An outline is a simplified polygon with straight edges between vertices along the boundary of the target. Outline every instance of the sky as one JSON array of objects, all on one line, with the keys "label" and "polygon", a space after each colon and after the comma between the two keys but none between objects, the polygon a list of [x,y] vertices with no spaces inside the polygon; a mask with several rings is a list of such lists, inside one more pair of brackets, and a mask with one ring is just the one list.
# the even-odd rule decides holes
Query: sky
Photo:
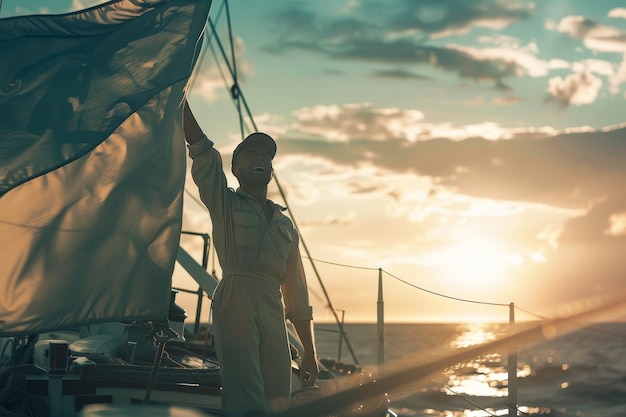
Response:
[{"label": "sky", "polygon": [[[470,0],[404,0],[232,1],[227,9],[222,0],[215,0],[210,15],[227,55],[232,54],[227,24],[230,17],[238,81],[257,128],[272,135],[279,145],[274,167],[285,201],[276,182],[270,184],[269,197],[288,207],[308,251],[301,245],[316,321],[334,321],[325,292],[337,315],[347,322],[375,322],[380,273],[386,321],[508,321],[509,303],[513,303],[517,321],[570,314],[590,298],[626,288],[626,162],[626,9],[621,1],[555,0],[522,1]],[[189,100],[205,133],[211,138],[229,166],[232,149],[241,139],[239,117],[228,89],[233,83],[212,35],[204,47],[189,88]],[[65,13],[100,3],[86,0],[3,0],[0,17],[38,13]],[[207,211],[197,203],[197,190],[188,174],[183,229],[208,234],[212,228]],[[180,244],[200,260],[202,239],[184,235]],[[197,285],[177,266],[173,284],[196,290]],[[191,295],[178,295],[191,317],[196,304]],[[213,253],[208,265],[221,275]],[[237,187],[236,179],[228,172],[229,185]],[[248,117],[244,133],[254,128]]]}]

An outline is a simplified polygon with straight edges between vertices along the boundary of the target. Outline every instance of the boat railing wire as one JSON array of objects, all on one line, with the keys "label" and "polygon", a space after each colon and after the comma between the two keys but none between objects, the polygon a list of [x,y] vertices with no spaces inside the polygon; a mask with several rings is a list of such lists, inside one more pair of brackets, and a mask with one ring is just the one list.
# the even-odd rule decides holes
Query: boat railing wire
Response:
[{"label": "boat railing wire", "polygon": [[[382,268],[361,266],[329,261],[318,259],[314,259],[315,262],[331,265],[344,268],[361,270],[378,271],[383,273],[399,282],[415,289],[435,296],[460,302],[510,308],[511,303],[504,303],[483,301],[457,297],[444,294],[430,290],[412,283]],[[482,406],[467,396],[458,392],[447,384],[442,384],[441,387],[451,394],[459,398],[490,416],[495,416],[496,414],[487,408]],[[401,347],[396,345],[391,341],[386,338],[385,343],[393,346],[405,352],[407,351]],[[414,352],[407,352],[425,361],[427,360]],[[516,407],[518,412],[523,414],[523,411]],[[532,314],[526,310],[522,311]],[[432,381],[439,383],[441,382],[433,380]]]}]

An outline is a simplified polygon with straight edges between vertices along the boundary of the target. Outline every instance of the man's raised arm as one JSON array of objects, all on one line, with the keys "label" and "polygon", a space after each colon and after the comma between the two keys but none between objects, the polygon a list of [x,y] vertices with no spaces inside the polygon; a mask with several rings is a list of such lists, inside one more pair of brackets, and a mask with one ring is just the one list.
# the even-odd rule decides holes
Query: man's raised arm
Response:
[{"label": "man's raised arm", "polygon": [[183,127],[185,139],[189,145],[202,141],[204,137],[204,134],[190,108],[187,100],[184,100],[183,104]]}]

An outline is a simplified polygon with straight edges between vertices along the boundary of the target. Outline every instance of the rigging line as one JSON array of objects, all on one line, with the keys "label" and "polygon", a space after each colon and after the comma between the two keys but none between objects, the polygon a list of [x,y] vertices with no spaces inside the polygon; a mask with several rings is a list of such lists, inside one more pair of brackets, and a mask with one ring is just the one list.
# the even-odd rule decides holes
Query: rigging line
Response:
[{"label": "rigging line", "polygon": [[[208,22],[215,36],[214,38],[219,48],[226,65],[232,78],[233,74],[233,70],[229,62],[221,41],[217,34],[215,26],[210,16],[209,17]],[[239,91],[240,98],[249,117],[255,131],[258,130],[256,124],[253,119],[251,111],[243,94],[241,90]]]},{"label": "rigging line", "polygon": [[393,278],[419,290],[435,295],[446,298],[459,301],[485,305],[500,306],[509,307],[509,304],[501,303],[486,302],[466,299],[454,297],[439,293],[420,287],[402,279],[392,274],[387,271],[382,270],[387,274]]},{"label": "rigging line", "polygon": [[378,271],[379,269],[380,268],[367,267],[363,267],[345,264],[338,263],[334,262],[321,260],[312,258],[307,258],[309,257],[305,256],[304,257],[316,262],[318,262],[333,265],[350,268],[355,269],[369,270]]},{"label": "rigging line", "polygon": [[[311,261],[311,265],[327,300],[328,306],[332,313],[344,339],[352,357],[355,363],[358,364],[358,361],[337,314],[333,306],[327,291],[315,264]],[[208,22],[212,30],[215,35],[215,39],[217,43],[223,58],[232,77],[234,78],[233,69],[228,61],[227,56],[225,52],[212,20],[209,15]],[[276,175],[274,175],[274,180],[276,183],[280,194],[284,202],[286,203],[288,212],[297,230],[297,224],[290,208],[282,187]],[[250,109],[243,93],[239,91],[241,101],[244,105],[246,111],[255,131],[258,130]],[[307,256],[311,259],[311,256],[307,246],[303,238],[300,239]]]},{"label": "rigging line", "polygon": [[[217,15],[215,21],[217,23],[221,17],[222,13],[223,13],[225,5],[223,1],[219,9],[218,8]],[[207,31],[207,42],[211,42],[211,39],[213,35],[213,31]],[[210,16],[216,15],[214,13],[210,13]]]},{"label": "rigging line", "polygon": [[[200,71],[196,70],[192,72],[187,85],[186,90],[190,91],[191,90]],[[199,69],[204,59],[206,52],[206,48],[201,48],[198,58],[197,57],[195,68]],[[206,30],[206,25],[203,31],[206,38],[206,42],[210,44],[211,40],[212,32]],[[216,19],[216,23],[220,19],[223,8],[223,3],[219,10],[218,8]],[[196,44],[196,48],[200,42],[201,38],[199,38]],[[213,15],[213,13],[210,14]]]},{"label": "rigging line", "polygon": [[[478,301],[457,298],[437,293],[417,286],[399,278],[390,273],[386,270],[382,269],[385,273],[394,278],[408,285],[418,289],[424,291],[437,295],[444,297],[466,302],[470,302],[489,305],[504,306],[508,306],[509,304],[498,303],[494,303]],[[308,258],[317,262],[333,265],[355,269],[370,270],[379,270],[379,268],[366,267],[362,267],[353,265],[344,264],[316,259]],[[526,313],[533,314],[528,312]]]},{"label": "rigging line", "polygon": [[233,84],[231,87],[231,96],[236,100],[237,108],[237,113],[239,117],[239,121],[241,140],[245,139],[244,138],[244,128],[243,115],[241,111],[241,102],[239,90],[238,76],[235,53],[233,38],[232,27],[230,13],[229,0],[224,0],[225,7],[226,11],[229,40],[230,46],[231,58],[233,73],[232,71],[233,80]]},{"label": "rigging line", "polygon": [[[216,66],[225,85],[229,84],[223,71],[222,66],[221,64],[220,66],[219,58],[212,43],[209,43],[209,47],[214,58],[214,59]],[[250,129],[245,120],[243,120],[240,116],[240,124],[243,123],[247,132],[250,132]],[[236,103],[231,94],[231,100],[232,100],[235,105]],[[236,104],[237,111],[240,113],[240,109]]]},{"label": "rigging line", "polygon": [[[225,85],[228,85],[228,80],[227,82],[226,77],[221,65],[220,66],[219,58],[216,52],[212,42],[209,42],[209,47],[213,56],[215,63],[216,66],[221,78]],[[232,100],[232,95],[231,98]]]},{"label": "rigging line", "polygon": [[[593,327],[586,327],[582,329],[584,330],[595,333],[621,337],[626,337],[626,334],[618,332],[615,332],[609,329],[592,326]],[[515,305],[515,309],[517,309],[525,313],[538,318],[544,321],[550,320],[550,318],[548,317],[536,314],[528,310],[522,308]]]},{"label": "rigging line", "polygon": [[[601,327],[596,326],[592,326],[584,327],[581,329],[591,332],[595,332],[595,333],[608,335],[620,337],[626,337],[625,333]],[[544,321],[552,320],[550,317],[543,316],[536,314],[515,305],[515,308],[530,315],[534,316]]]},{"label": "rigging line", "polygon": [[514,308],[525,313],[540,319],[543,320],[549,320],[549,317],[539,315],[534,313],[530,311],[520,307],[516,305],[514,305]]},{"label": "rigging line", "polygon": [[[608,329],[595,326],[592,326],[583,328],[583,330],[596,333],[620,337],[626,337],[626,334]],[[517,309],[525,313],[538,318],[545,321],[550,320],[550,318],[548,317],[536,314],[528,310],[522,308],[515,305],[515,309]]]}]

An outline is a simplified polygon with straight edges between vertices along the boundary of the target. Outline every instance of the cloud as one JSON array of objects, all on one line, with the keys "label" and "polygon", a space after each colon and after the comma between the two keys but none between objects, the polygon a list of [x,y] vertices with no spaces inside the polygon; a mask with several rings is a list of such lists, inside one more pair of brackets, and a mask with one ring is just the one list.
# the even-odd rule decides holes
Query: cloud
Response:
[{"label": "cloud", "polygon": [[501,29],[516,21],[530,18],[534,12],[534,6],[513,1],[509,2],[486,0],[475,0],[470,2],[463,0],[451,0],[443,2],[436,0],[415,1],[405,0],[393,2],[385,2],[384,7],[380,3],[368,2],[362,2],[361,11],[365,14],[382,16],[387,25],[392,33],[420,32],[432,38],[446,37],[466,33],[477,27],[485,27],[495,29]]},{"label": "cloud", "polygon": [[[511,139],[517,135],[516,130],[502,127],[492,122],[486,122],[456,126],[449,122],[435,123],[425,121],[423,112],[417,110],[394,108],[379,108],[367,103],[351,103],[342,105],[321,105],[299,109],[293,113],[296,118],[291,134],[313,138],[322,138],[327,141],[338,142],[346,142],[362,140],[390,141],[394,140],[412,142],[440,138],[444,138],[452,140],[462,140],[474,137],[480,137],[493,140]],[[479,96],[469,100],[464,104],[474,106],[484,102],[484,98]],[[548,134],[537,129],[534,134],[544,135]],[[510,98],[514,102],[518,99]]]},{"label": "cloud", "polygon": [[423,114],[416,110],[403,110],[396,108],[375,108],[369,104],[353,104],[324,106],[320,105],[298,110],[294,113],[297,118],[295,127],[298,131],[306,134],[325,138],[331,141],[348,141],[356,137],[366,137],[371,140],[405,139],[411,141],[417,140],[420,133],[419,123],[423,118]]},{"label": "cloud", "polygon": [[614,236],[626,236],[626,211],[616,213],[612,214],[609,218],[609,225],[605,231],[605,235]]},{"label": "cloud", "polygon": [[[316,138],[291,132],[280,141],[281,152],[287,155],[306,155],[310,158],[321,158],[340,167],[372,166],[390,173],[402,174],[408,173],[437,179],[439,185],[453,188],[464,194],[479,198],[547,204],[559,207],[586,208],[591,200],[600,196],[622,193],[621,184],[626,168],[618,156],[626,153],[626,144],[621,138],[626,128],[603,131],[595,131],[588,129],[573,129],[570,133],[556,134],[553,129],[507,129],[492,123],[462,126],[438,125],[415,119],[410,131],[420,131],[419,140],[411,141],[406,136],[390,134],[385,140],[383,134],[392,130],[385,124],[385,118],[368,118],[366,114],[383,114],[369,106],[360,106],[344,112],[342,107],[334,107],[333,117],[309,118],[306,129],[318,133]],[[345,139],[340,142],[325,140],[324,128],[341,136]],[[366,126],[357,132],[349,126],[365,122]],[[487,140],[490,135],[504,140]]]},{"label": "cloud", "polygon": [[614,75],[610,80],[611,88],[611,92],[615,94],[619,92],[619,87],[622,83],[626,82],[626,52],[619,68]]},{"label": "cloud", "polygon": [[[429,45],[424,42],[434,37],[448,36],[458,33],[464,33],[477,26],[499,28],[521,19],[526,19],[532,15],[532,7],[486,0],[468,2],[459,0],[444,2],[434,1],[423,2],[397,1],[383,5],[372,2],[365,2],[352,11],[352,15],[328,16],[316,15],[298,5],[281,9],[270,17],[276,28],[276,41],[265,50],[278,54],[285,54],[292,50],[301,50],[325,55],[333,59],[362,61],[401,65],[424,65],[454,73],[460,77],[477,81],[491,81],[502,87],[504,78],[532,72],[527,64],[508,57],[504,58],[495,53],[488,56],[457,48]],[[408,75],[409,71],[405,70],[397,75]],[[373,15],[377,16],[377,21],[370,20]]]},{"label": "cloud", "polygon": [[600,78],[596,77],[589,70],[585,69],[580,72],[568,75],[566,78],[556,77],[550,79],[547,90],[550,96],[550,100],[555,101],[563,107],[572,105],[579,106],[593,103],[598,96],[598,93],[602,86],[602,82]]},{"label": "cloud", "polygon": [[626,31],[604,25],[592,19],[586,18],[583,16],[567,16],[560,21],[557,26],[558,31],[566,34],[575,39],[581,39],[586,47],[593,50],[605,52],[615,52],[622,53],[626,52]]},{"label": "cloud", "polygon": [[[419,80],[426,76],[417,74],[410,67],[417,65],[438,69],[478,83],[492,83],[497,89],[508,92],[512,90],[505,80],[510,78],[531,77],[546,77],[552,70],[572,68],[575,74],[563,80],[557,77],[552,79],[549,91],[554,100],[564,106],[589,104],[598,97],[599,79],[580,70],[582,65],[593,74],[609,77],[611,93],[618,93],[620,84],[625,81],[624,70],[618,73],[608,61],[588,60],[573,64],[561,59],[543,60],[537,57],[540,48],[534,40],[524,45],[516,38],[500,34],[482,35],[477,38],[480,44],[491,43],[492,47],[479,47],[454,43],[442,45],[441,38],[466,33],[476,27],[501,28],[519,20],[530,19],[534,14],[534,6],[512,2],[482,1],[469,2],[460,0],[441,2],[433,0],[416,2],[399,0],[382,5],[378,2],[366,1],[350,9],[350,14],[327,16],[315,14],[305,8],[295,6],[278,11],[274,16],[277,36],[275,43],[267,49],[283,55],[294,49],[321,54],[336,60],[346,60],[395,65],[394,69],[384,69],[374,73],[376,77]],[[557,23],[545,24],[548,30],[553,29],[583,41],[587,48],[596,51],[626,53],[626,32],[597,22],[583,16],[567,16]],[[372,21],[371,16],[377,16],[377,21]],[[613,11],[612,15],[618,15],[620,11]]]},{"label": "cloud", "polygon": [[[593,72],[609,77],[610,85],[610,91],[613,95],[619,93],[621,84],[626,82],[626,31],[613,27],[602,24],[592,19],[586,18],[582,16],[567,16],[561,20],[555,28],[560,32],[568,34],[572,38],[577,39],[581,39],[586,47],[591,50],[599,52],[618,53],[623,55],[623,59],[620,67],[617,72],[607,63],[598,62],[597,60],[589,60],[582,64],[589,68]],[[623,8],[617,8],[609,12],[609,17],[624,17],[625,12]]]},{"label": "cloud", "polygon": [[378,78],[387,79],[410,80],[428,80],[432,79],[432,77],[420,75],[410,71],[402,69],[391,69],[389,70],[380,70],[373,73],[371,77]]},{"label": "cloud", "polygon": [[608,14],[609,17],[616,18],[622,18],[626,19],[626,8],[615,8],[611,10],[610,10]]},{"label": "cloud", "polygon": [[583,61],[574,63],[571,67],[573,71],[578,72],[582,71],[587,70],[592,73],[609,77],[613,76],[615,73],[615,71],[612,63],[604,60],[594,59],[588,59]]},{"label": "cloud", "polygon": [[449,48],[460,51],[480,62],[501,62],[503,66],[509,66],[513,72],[509,75],[514,75],[520,77],[525,76],[538,77],[545,76],[552,67],[563,65],[558,61],[542,61],[527,51],[504,48],[487,48],[479,49],[467,47],[459,45],[450,45]]}]

